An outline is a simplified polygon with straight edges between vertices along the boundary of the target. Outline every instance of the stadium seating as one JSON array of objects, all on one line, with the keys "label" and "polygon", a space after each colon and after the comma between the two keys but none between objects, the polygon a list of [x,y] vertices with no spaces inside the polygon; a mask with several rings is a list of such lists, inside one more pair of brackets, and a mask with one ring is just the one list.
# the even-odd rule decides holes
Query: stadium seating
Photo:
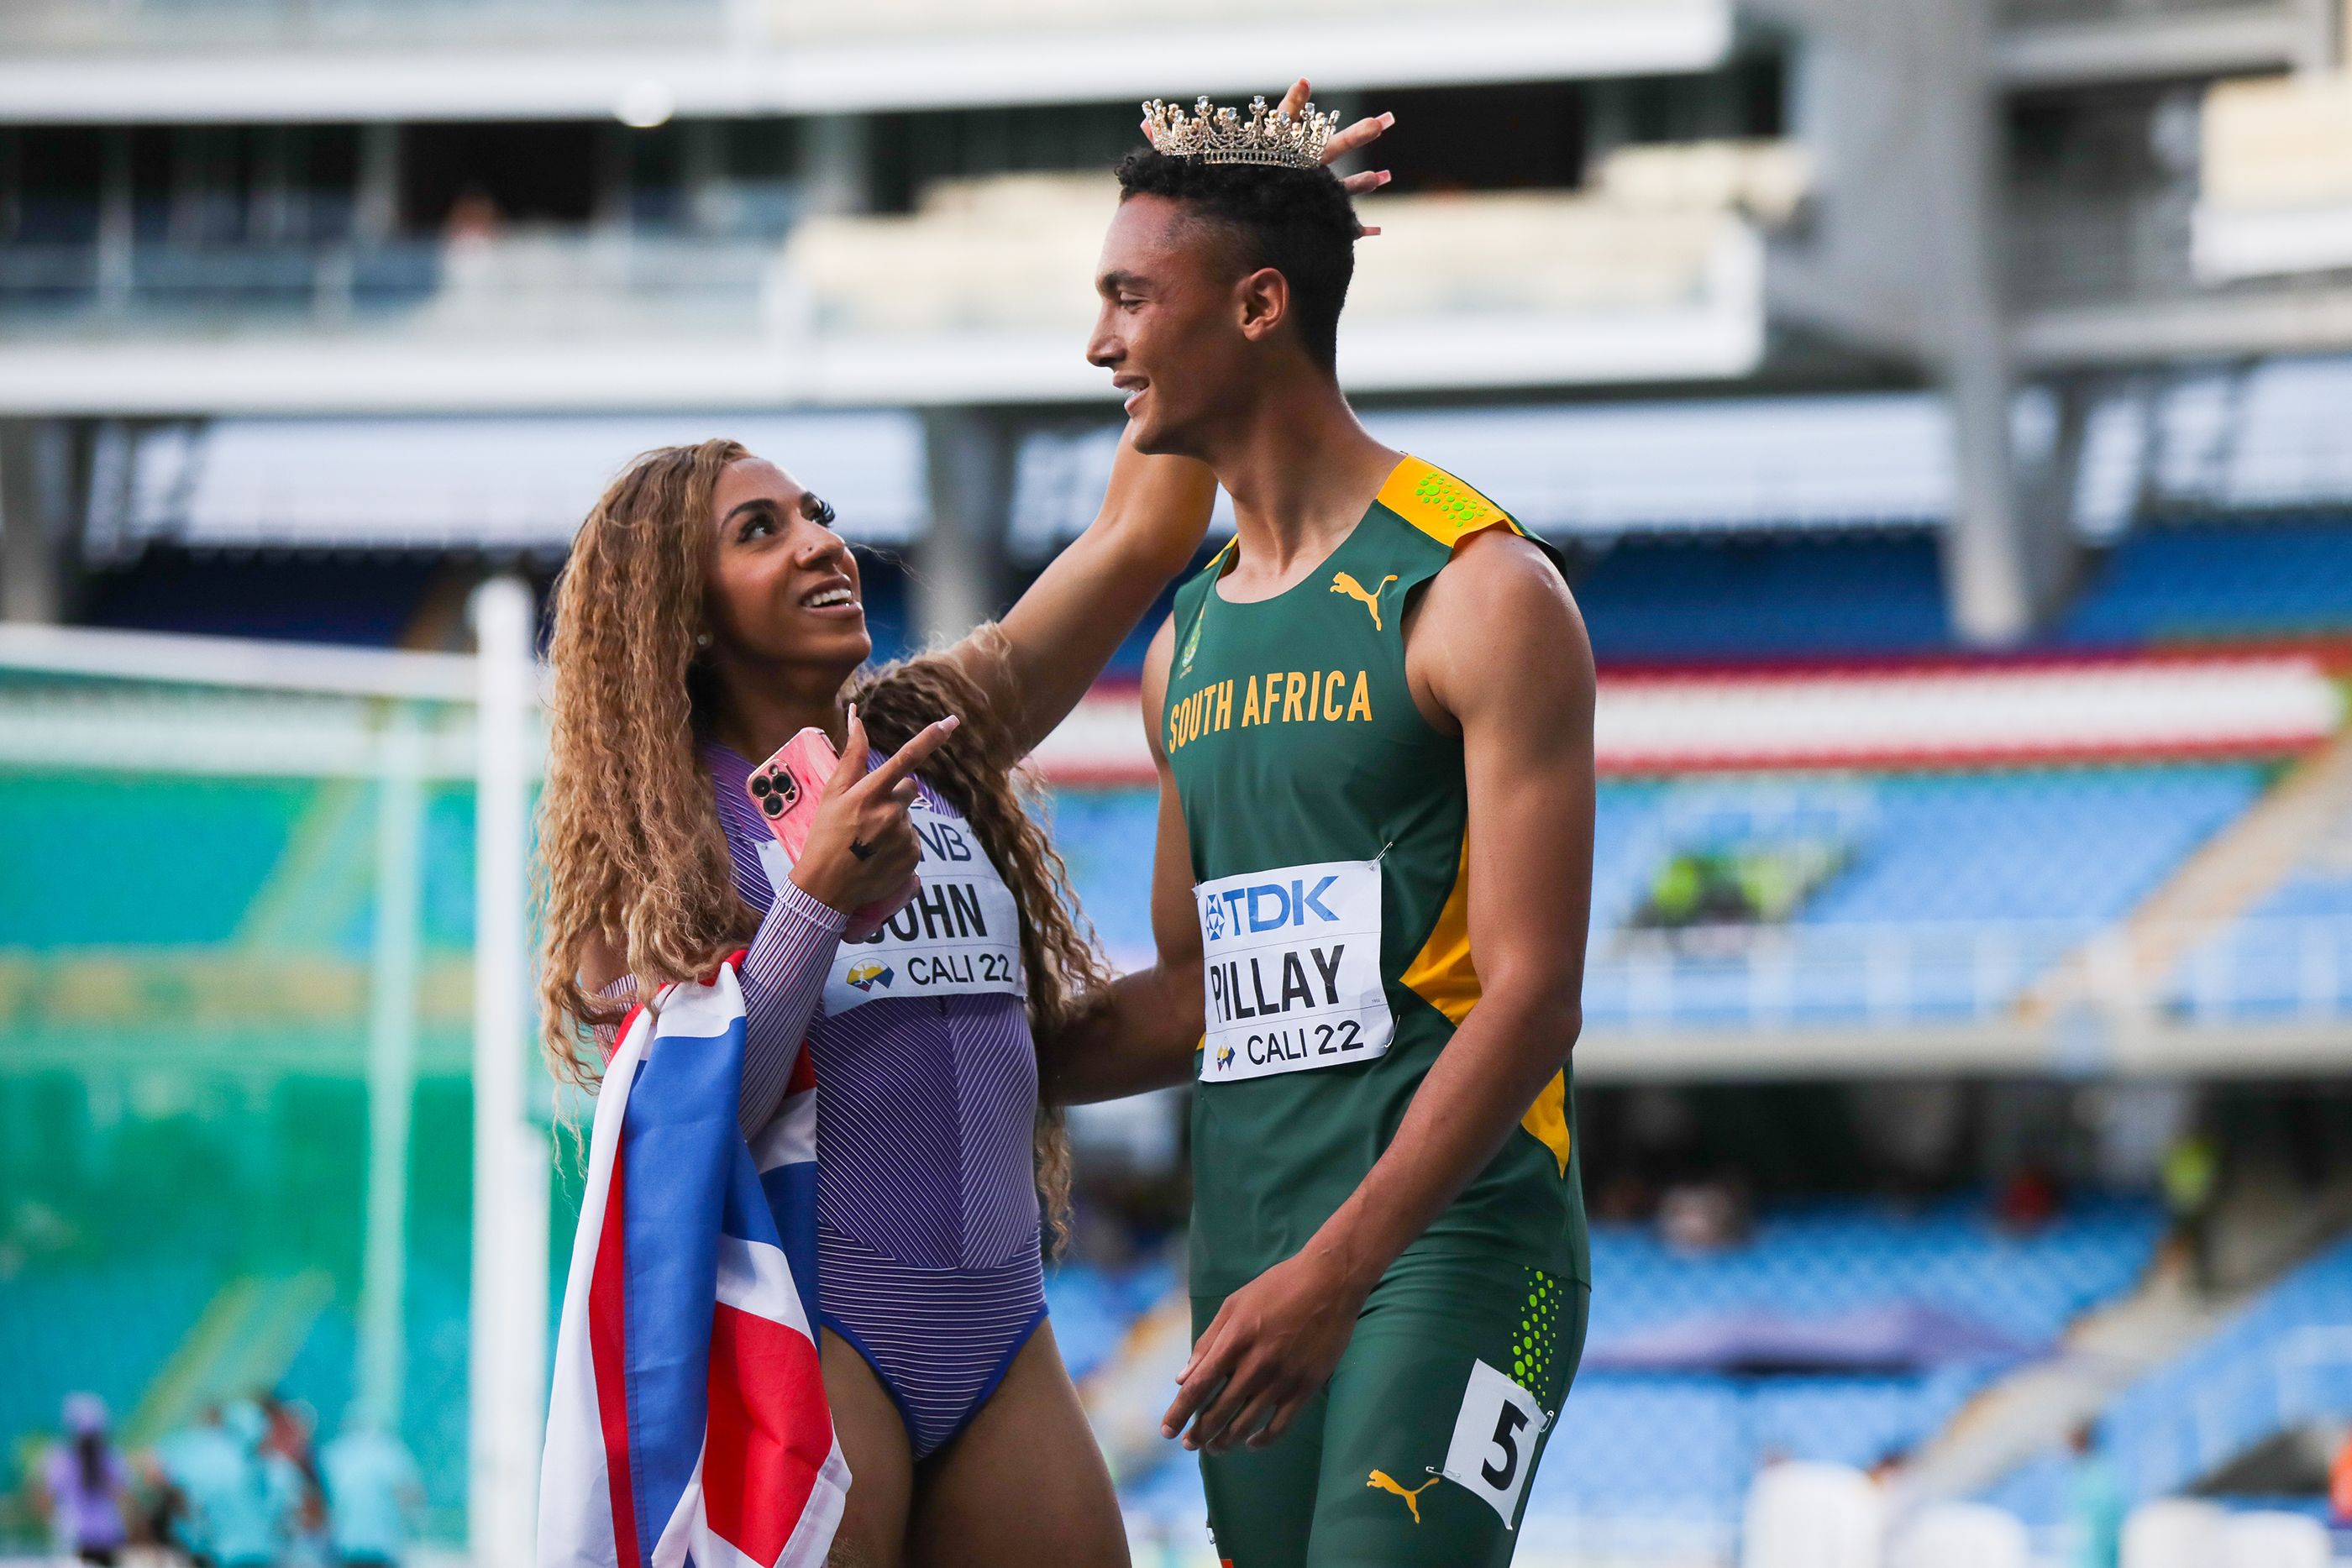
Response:
[{"label": "stadium seating", "polygon": [[102,626],[178,632],[283,638],[301,641],[389,646],[407,627],[443,563],[424,554],[391,560],[342,557],[257,560],[224,556],[193,557],[168,550],[93,578],[89,622]]},{"label": "stadium seating", "polygon": [[[1708,145],[1696,161],[1644,159],[1597,193],[1483,193],[1390,197],[1381,227],[1393,243],[1366,253],[1350,293],[1351,318],[1370,321],[1685,307],[1709,295],[1721,246],[1742,228],[1738,210],[1786,212],[1803,177],[1769,151]],[[799,328],[897,335],[1044,328],[1083,332],[1094,303],[1069,281],[1088,276],[1117,190],[1101,173],[1004,175],[932,185],[910,215],[810,216],[793,230],[772,287],[771,316]],[[961,260],[951,278],[939,275],[935,257],[950,249]],[[1542,253],[1561,265],[1529,270],[1515,258]]]},{"label": "stadium seating", "polygon": [[1790,1314],[1822,1316],[1908,1299],[1956,1306],[2024,1343],[2044,1343],[2085,1308],[2126,1288],[2146,1265],[2159,1225],[2153,1208],[2137,1202],[2085,1200],[2038,1232],[2016,1237],[1996,1229],[1979,1208],[1962,1204],[1942,1205],[1913,1217],[1868,1204],[1827,1204],[1766,1214],[1747,1243],[1725,1252],[1695,1257],[1671,1250],[1649,1229],[1604,1225],[1594,1228],[1594,1269],[1609,1284],[1594,1301],[1590,1339],[1596,1347],[1639,1326],[1762,1303]]},{"label": "stadium seating", "polygon": [[2346,1303],[2352,1301],[2352,1242],[2342,1242],[2298,1268],[2237,1313],[2212,1337],[2126,1391],[2107,1410],[2101,1424],[2102,1440],[2115,1457],[2126,1487],[2136,1498],[2156,1496],[2185,1487],[2273,1433],[2308,1422],[2339,1424],[2352,1416],[2352,1338],[2346,1334]]},{"label": "stadium seating", "polygon": [[[315,784],[270,780],[142,778],[133,776],[11,771],[0,774],[0,819],[42,825],[41,831],[16,835],[0,868],[0,949],[57,949],[92,946],[173,946],[229,940],[275,866],[306,806],[321,793]],[[121,843],[126,871],[140,822],[152,821],[159,797],[167,788],[173,834],[184,843],[202,844],[205,853],[137,855],[135,874],[104,874],[110,856],[93,861],[92,847]]]},{"label": "stadium seating", "polygon": [[[1595,1227],[1594,1271],[1607,1285],[1595,1294],[1590,1347],[1633,1329],[1748,1305],[1806,1317],[1909,1300],[1955,1304],[2027,1343],[2046,1343],[2081,1312],[2129,1288],[2147,1261],[2158,1220],[2147,1205],[2115,1202],[2080,1205],[2039,1234],[2006,1237],[1969,1208],[1951,1205],[1911,1219],[1862,1205],[1832,1205],[1767,1215],[1748,1243],[1716,1256],[1674,1254],[1649,1231],[1614,1226]],[[1530,1512],[1587,1516],[1671,1514],[1730,1520],[1757,1467],[1771,1454],[1866,1467],[1933,1434],[1984,1379],[1983,1368],[1957,1365],[1922,1375],[1730,1377],[1589,1370],[1583,1375],[1529,1495]]]},{"label": "stadium seating", "polygon": [[[35,1262],[0,1278],[0,1343],[8,1345],[9,1372],[0,1379],[0,1433],[55,1432],[59,1427],[61,1401],[69,1393],[87,1390],[101,1396],[119,1422],[133,1412],[151,1378],[202,1311],[216,1284],[206,1263],[163,1254],[121,1263]],[[94,1324],[105,1324],[105,1333],[92,1333]]]},{"label": "stadium seating", "polygon": [[[1604,782],[1598,796],[1592,936],[1585,998],[1587,1021],[1607,1028],[1640,1019],[1739,1023],[1764,1012],[1823,1019],[1882,1015],[1974,1016],[2003,1005],[2039,972],[2094,931],[2126,914],[2191,852],[2259,795],[2263,773],[2249,764],[1881,776],[1798,784],[1770,781]],[[1846,837],[1853,859],[1802,906],[1788,928],[1786,975],[1767,975],[1749,956],[1651,957],[1624,934],[1664,859],[1748,818],[1751,831],[1768,833],[1794,812],[1821,820]],[[1064,790],[1055,803],[1056,835],[1087,912],[1120,962],[1149,961],[1149,914],[1135,891],[1150,883],[1154,801],[1150,792]]]},{"label": "stadium seating", "polygon": [[[1936,539],[1925,531],[1876,535],[1761,534],[1625,538],[1600,554],[1577,584],[1579,601],[1601,663],[1715,662],[1758,656],[1860,656],[1941,652],[1958,648],[1946,622]],[[2233,638],[2338,633],[2352,628],[2352,521],[2323,517],[2151,524],[2134,530],[2093,564],[2083,587],[2045,638],[2050,645],[2073,647],[2122,647]]]},{"label": "stadium seating", "polygon": [[[2160,1224],[2151,1205],[2121,1200],[2080,1202],[2043,1230],[2022,1237],[1999,1232],[1974,1205],[1950,1204],[1914,1216],[1860,1203],[1824,1204],[1767,1214],[1745,1244],[1698,1257],[1672,1251],[1649,1228],[1601,1224],[1593,1230],[1593,1272],[1604,1284],[1593,1300],[1588,1354],[1633,1331],[1746,1306],[1811,1318],[1905,1301],[1965,1304],[1964,1310],[2026,1344],[2046,1343],[2080,1312],[2130,1288],[2147,1263]],[[1866,1467],[1933,1434],[1985,1379],[1985,1367],[1959,1364],[1919,1375],[1763,1376],[1584,1370],[1528,1495],[1529,1516],[1732,1521],[1758,1464],[1772,1454]],[[1121,1494],[1131,1517],[1198,1519],[1199,1485],[1192,1463],[1179,1458]]]},{"label": "stadium seating", "polygon": [[[2341,1242],[2307,1262],[2231,1317],[2214,1334],[2130,1386],[2106,1408],[2096,1432],[2129,1499],[2147,1500],[2176,1492],[2284,1429],[2311,1424],[2339,1426],[2352,1416],[2352,1345],[2345,1336],[2345,1302],[2352,1300],[2352,1242]],[[2054,1449],[2033,1458],[1989,1489],[1984,1497],[2033,1524],[2053,1524],[2063,1516],[2070,1460]]]},{"label": "stadium seating", "polygon": [[1926,532],[1897,532],[1874,536],[1775,534],[1726,538],[1626,538],[1601,553],[1576,586],[1597,659],[1604,665],[1666,662],[1718,662],[1738,656],[1892,654],[1940,649],[1948,643],[1936,540]]},{"label": "stadium seating", "polygon": [[2092,573],[2054,632],[2056,642],[2075,645],[2117,645],[2330,633],[2352,630],[2352,524],[2338,517],[2147,525],[2126,537]]},{"label": "stadium seating", "polygon": [[2186,957],[2174,979],[2173,1002],[2184,1010],[2200,1017],[2281,1017],[2293,1014],[2333,1016],[2352,1009],[2352,866],[2315,862],[2301,868],[2242,918]]},{"label": "stadium seating", "polygon": [[1126,1334],[1140,1316],[1178,1286],[1173,1263],[1152,1262],[1120,1270],[1108,1270],[1076,1260],[1066,1260],[1046,1272],[1046,1297],[1056,1343],[1074,1380],[1081,1382],[1117,1354]]}]

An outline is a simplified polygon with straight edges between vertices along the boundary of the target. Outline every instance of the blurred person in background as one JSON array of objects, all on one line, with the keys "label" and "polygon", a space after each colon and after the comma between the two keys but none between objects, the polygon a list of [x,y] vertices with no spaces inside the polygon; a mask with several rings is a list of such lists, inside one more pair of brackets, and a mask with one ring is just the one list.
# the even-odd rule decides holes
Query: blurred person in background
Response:
[{"label": "blurred person in background", "polygon": [[331,1559],[325,1497],[315,1444],[316,1413],[305,1401],[285,1399],[273,1391],[264,1390],[254,1396],[268,1425],[265,1447],[293,1468],[301,1481],[299,1500],[290,1526],[288,1562],[297,1568],[320,1568]]},{"label": "blurred person in background", "polygon": [[1194,121],[1153,105],[1153,149],[1129,155],[1098,269],[1099,317],[1088,356],[1125,392],[1136,445],[1205,460],[1235,503],[1235,540],[1181,588],[1147,656],[1142,705],[1160,785],[1152,904],[1157,964],[1122,979],[1046,1048],[1051,1090],[1072,1102],[1113,1097],[1193,1078],[1192,1349],[1161,1431],[1199,1451],[1217,1554],[1237,1564],[1496,1566],[1510,1560],[1528,1487],[1581,1354],[1590,1272],[1566,1064],[1580,1028],[1595,803],[1591,654],[1559,558],[1465,482],[1375,441],[1351,411],[1336,375],[1338,328],[1361,229],[1344,185],[1310,156],[1324,126],[1286,122],[1265,142],[1234,145],[1259,120]]},{"label": "blurred person in background", "polygon": [[2177,1139],[2165,1154],[2160,1171],[2160,1182],[2171,1228],[2165,1244],[2176,1265],[2184,1270],[2191,1289],[2199,1295],[2210,1294],[2215,1285],[2210,1222],[2219,1190],[2221,1161],[2218,1144],[2210,1133],[2198,1128]]},{"label": "blurred person in background", "polygon": [[372,1409],[356,1401],[345,1412],[341,1431],[320,1457],[334,1557],[342,1568],[397,1568],[404,1560],[413,1525],[424,1504],[422,1479],[413,1455],[398,1437],[383,1428]]},{"label": "blurred person in background", "polygon": [[2094,1425],[2085,1421],[2069,1435],[2070,1466],[2066,1493],[2067,1568],[2117,1568],[2121,1556],[2124,1524],[2128,1510],[2122,1488],[2112,1464],[2099,1448]]},{"label": "blurred person in background", "polygon": [[1770,1451],[1752,1480],[1741,1520],[1740,1568],[1879,1568],[1885,1533],[1886,1500],[1882,1488],[1871,1476],[1843,1465],[1792,1459]]},{"label": "blurred person in background", "polygon": [[228,1466],[202,1501],[214,1562],[220,1568],[269,1568],[284,1560],[304,1496],[304,1479],[293,1464],[268,1446],[268,1421],[257,1404],[241,1400],[224,1410],[220,1428],[229,1441]]},{"label": "blurred person in background", "polygon": [[225,1412],[219,1405],[208,1405],[191,1426],[166,1435],[155,1447],[155,1461],[176,1500],[176,1508],[170,1507],[170,1534],[158,1537],[180,1548],[198,1568],[212,1568],[217,1560],[211,1521],[238,1483],[246,1467],[236,1441],[227,1431]]},{"label": "blurred person in background", "polygon": [[87,1563],[110,1564],[116,1562],[127,1541],[126,1509],[130,1502],[130,1471],[110,1440],[106,1406],[96,1395],[78,1392],[65,1399],[62,1414],[66,1438],[50,1450],[42,1476],[45,1508],[58,1549]]}]

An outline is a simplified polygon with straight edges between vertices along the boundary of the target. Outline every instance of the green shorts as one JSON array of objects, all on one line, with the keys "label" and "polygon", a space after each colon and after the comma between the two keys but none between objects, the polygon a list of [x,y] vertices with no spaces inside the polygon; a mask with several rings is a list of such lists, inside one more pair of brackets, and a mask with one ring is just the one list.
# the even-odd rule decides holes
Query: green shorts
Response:
[{"label": "green shorts", "polygon": [[[1201,1459],[1215,1550],[1226,1568],[1496,1568],[1510,1562],[1528,1484],[1582,1354],[1589,1291],[1583,1284],[1524,1265],[1455,1256],[1408,1257],[1394,1264],[1369,1297],[1330,1381],[1300,1410],[1281,1440],[1262,1450],[1241,1446]],[[1192,1298],[1194,1337],[1208,1327],[1223,1298]]]}]

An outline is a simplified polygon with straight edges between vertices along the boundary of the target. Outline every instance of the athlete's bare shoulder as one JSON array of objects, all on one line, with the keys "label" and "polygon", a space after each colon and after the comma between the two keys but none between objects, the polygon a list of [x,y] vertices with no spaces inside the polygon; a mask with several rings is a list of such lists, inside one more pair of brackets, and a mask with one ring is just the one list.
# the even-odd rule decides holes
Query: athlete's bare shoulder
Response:
[{"label": "athlete's bare shoulder", "polygon": [[1556,562],[1534,542],[1499,526],[1481,530],[1458,542],[1448,563],[1433,578],[1407,626],[1407,674],[1417,703],[1435,725],[1455,731],[1467,709],[1495,696],[1540,706],[1553,698],[1589,703],[1593,682],[1591,653],[1580,613]]}]

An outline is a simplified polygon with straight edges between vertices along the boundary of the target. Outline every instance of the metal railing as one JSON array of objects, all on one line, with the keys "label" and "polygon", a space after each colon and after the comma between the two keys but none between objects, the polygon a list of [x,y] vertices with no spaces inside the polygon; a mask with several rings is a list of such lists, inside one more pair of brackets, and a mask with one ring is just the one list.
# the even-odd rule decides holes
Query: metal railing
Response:
[{"label": "metal railing", "polygon": [[2287,1333],[2269,1345],[2250,1348],[2228,1368],[2201,1381],[2165,1419],[2137,1422],[2126,1439],[2130,1468],[2144,1484],[2163,1491],[2191,1484],[2241,1456],[2256,1442],[2273,1434],[2312,1425],[2335,1426],[2352,1411],[2352,1326],[2307,1326]]},{"label": "metal railing", "polygon": [[2188,297],[2203,291],[2193,268],[2191,243],[2195,194],[2191,183],[2160,189],[2089,191],[2076,188],[2021,189],[2011,194],[2008,274],[2014,297],[2023,306],[2049,306]]},{"label": "metal railing", "polygon": [[497,240],[224,246],[142,246],[116,252],[96,245],[0,246],[0,317],[17,328],[170,327],[199,321],[327,327],[387,321],[473,332],[487,326],[506,333],[540,325],[568,330],[607,319],[740,322],[756,316],[780,247],[765,239],[640,235],[621,232],[519,235]]},{"label": "metal railing", "polygon": [[674,39],[701,24],[715,37],[731,16],[746,9],[740,0],[15,0],[0,9],[0,45],[17,49],[135,51],[183,47],[273,48],[375,44],[436,45]]},{"label": "metal railing", "polygon": [[2352,1017],[2352,919],[2258,917],[2149,951],[2187,952],[2183,959],[2145,958],[2110,922],[2041,921],[1717,928],[1696,932],[1623,931],[1601,937],[1587,961],[1583,1007],[1588,1026],[1611,1030],[1779,1029],[1800,1025],[1958,1025],[1991,1023],[2013,1017],[2036,985],[2068,965],[2080,966],[2082,999],[2101,1010],[2205,1024],[2325,1020]]},{"label": "metal railing", "polygon": [[2270,12],[2281,9],[2277,0],[2000,0],[1999,16],[2004,25],[2017,26],[2103,23],[2135,23],[2235,12]]},{"label": "metal railing", "polygon": [[[386,324],[502,336],[637,325],[761,326],[788,337],[864,331],[910,333],[1084,328],[1094,307],[1087,281],[1111,200],[1008,210],[982,223],[924,216],[787,221],[787,201],[765,193],[758,233],[715,234],[588,226],[516,229],[494,236],[268,245],[23,244],[0,246],[0,319],[16,331]],[[1631,309],[1700,309],[1753,293],[1755,240],[1749,225],[1730,212],[1621,210],[1559,193],[1454,203],[1416,233],[1398,214],[1398,239],[1360,273],[1351,307],[1357,318],[1526,317]],[[1531,272],[1516,261],[1538,240],[1552,246],[1553,267]]]}]

